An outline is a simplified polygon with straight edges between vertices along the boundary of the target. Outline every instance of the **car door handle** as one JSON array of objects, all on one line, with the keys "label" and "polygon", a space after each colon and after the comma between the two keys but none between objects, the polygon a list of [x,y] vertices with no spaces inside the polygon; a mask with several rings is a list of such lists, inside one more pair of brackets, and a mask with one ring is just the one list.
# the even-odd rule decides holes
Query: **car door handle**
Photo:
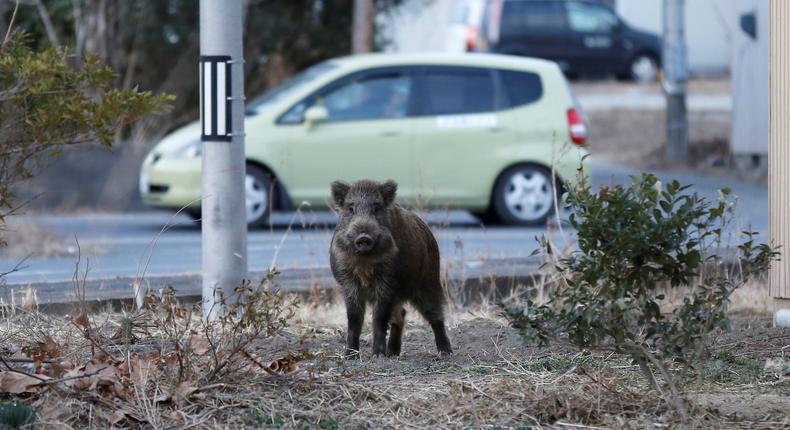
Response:
[{"label": "car door handle", "polygon": [[385,131],[380,134],[381,137],[397,137],[402,135],[402,133],[398,131]]},{"label": "car door handle", "polygon": [[504,127],[490,127],[488,130],[493,133],[499,133],[507,131],[508,130]]}]

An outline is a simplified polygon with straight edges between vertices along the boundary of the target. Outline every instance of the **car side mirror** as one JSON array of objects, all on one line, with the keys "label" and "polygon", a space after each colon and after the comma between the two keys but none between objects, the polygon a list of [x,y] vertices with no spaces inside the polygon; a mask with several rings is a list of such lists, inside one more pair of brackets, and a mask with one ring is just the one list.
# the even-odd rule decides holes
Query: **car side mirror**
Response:
[{"label": "car side mirror", "polygon": [[329,113],[327,109],[323,106],[319,105],[314,105],[306,110],[303,117],[304,118],[304,122],[307,128],[311,128],[315,125],[321,122],[326,121],[329,117]]}]

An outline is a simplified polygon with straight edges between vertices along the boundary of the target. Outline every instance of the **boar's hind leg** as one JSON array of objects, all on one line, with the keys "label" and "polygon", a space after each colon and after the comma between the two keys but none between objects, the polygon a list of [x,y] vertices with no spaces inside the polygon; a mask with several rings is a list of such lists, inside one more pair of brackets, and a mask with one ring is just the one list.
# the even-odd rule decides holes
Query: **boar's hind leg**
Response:
[{"label": "boar's hind leg", "polygon": [[438,290],[422,290],[422,295],[413,301],[414,306],[429,323],[433,331],[437,348],[440,353],[447,354],[452,354],[452,348],[445,328],[443,307],[444,303],[443,293],[440,287]]},{"label": "boar's hind leg", "polygon": [[373,314],[373,355],[384,355],[386,352],[386,338],[387,330],[395,305],[395,303],[392,299],[386,300],[379,299],[375,306]]},{"label": "boar's hind leg", "polygon": [[387,355],[392,356],[400,355],[401,349],[401,342],[406,311],[400,303],[393,308],[390,324],[390,331],[387,348]]},{"label": "boar's hind leg", "polygon": [[365,303],[355,300],[347,299],[346,304],[348,324],[348,329],[346,343],[345,357],[351,359],[358,358],[359,354],[360,336],[364,320],[365,308]]}]

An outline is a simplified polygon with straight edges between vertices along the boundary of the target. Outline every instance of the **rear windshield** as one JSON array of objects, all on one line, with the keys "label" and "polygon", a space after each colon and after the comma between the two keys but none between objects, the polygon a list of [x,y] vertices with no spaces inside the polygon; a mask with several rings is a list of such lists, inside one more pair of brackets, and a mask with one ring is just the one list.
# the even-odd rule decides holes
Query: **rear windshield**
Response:
[{"label": "rear windshield", "polygon": [[510,37],[515,37],[527,34],[543,33],[564,31],[565,23],[564,10],[561,2],[531,1],[508,1],[504,3],[501,15],[500,34],[500,39],[506,39]]}]

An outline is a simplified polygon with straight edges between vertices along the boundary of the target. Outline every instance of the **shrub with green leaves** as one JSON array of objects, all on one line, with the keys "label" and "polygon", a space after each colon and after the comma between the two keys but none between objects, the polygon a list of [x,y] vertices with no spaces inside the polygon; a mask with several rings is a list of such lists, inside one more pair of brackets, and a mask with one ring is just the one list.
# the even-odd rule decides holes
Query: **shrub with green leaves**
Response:
[{"label": "shrub with green leaves", "polygon": [[118,130],[146,115],[163,109],[173,97],[166,95],[157,96],[147,91],[117,89],[113,87],[114,72],[92,55],[84,59],[78,69],[66,50],[49,49],[39,52],[33,51],[23,36],[15,35],[0,44],[0,228],[6,214],[15,208],[10,187],[18,182],[32,176],[65,146],[95,142],[110,147]]},{"label": "shrub with green leaves", "polygon": [[[768,245],[756,243],[752,232],[743,232],[745,239],[737,248],[737,254],[726,260],[721,255],[722,241],[734,207],[734,202],[729,189],[721,189],[718,201],[706,200],[675,181],[664,187],[654,175],[646,174],[632,178],[632,184],[603,187],[596,193],[584,179],[570,194],[570,224],[578,234],[578,250],[566,256],[557,256],[548,239],[541,239],[543,252],[556,271],[549,303],[535,303],[531,301],[504,309],[511,323],[528,339],[543,344],[562,335],[580,349],[602,347],[630,355],[642,370],[652,387],[662,389],[653,372],[658,371],[665,383],[674,391],[678,383],[671,369],[691,370],[705,356],[705,336],[715,330],[727,328],[729,296],[749,279],[766,270],[778,253]],[[666,289],[686,289],[681,303],[669,314],[662,313],[661,307]]]},{"label": "shrub with green leaves", "polygon": [[36,421],[36,413],[33,407],[30,406],[23,403],[13,402],[0,403],[0,429],[15,429],[32,424]]}]

